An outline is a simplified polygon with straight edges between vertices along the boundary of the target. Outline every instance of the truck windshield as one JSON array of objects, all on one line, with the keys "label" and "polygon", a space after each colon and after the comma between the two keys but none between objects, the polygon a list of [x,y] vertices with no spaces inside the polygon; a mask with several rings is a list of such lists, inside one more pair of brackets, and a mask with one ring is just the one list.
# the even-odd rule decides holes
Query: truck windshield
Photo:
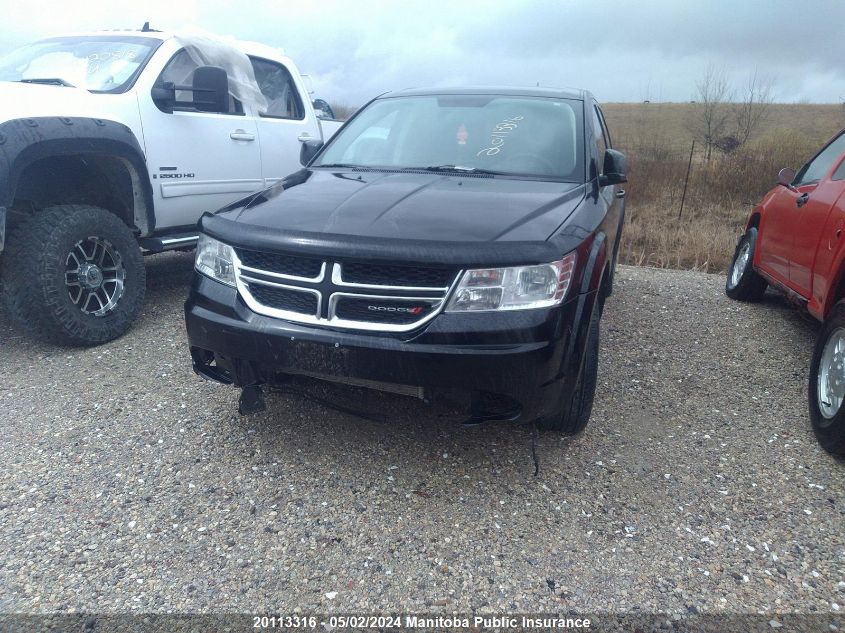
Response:
[{"label": "truck windshield", "polygon": [[138,37],[98,36],[80,37],[53,38],[32,43],[14,51],[0,59],[0,81],[17,81],[75,86],[96,92],[121,92],[128,88],[161,41],[154,38]]},{"label": "truck windshield", "polygon": [[424,169],[440,172],[478,172],[579,182],[584,180],[582,105],[580,101],[552,98],[503,95],[427,95],[383,98],[372,102],[337,134],[313,166],[352,166],[395,169]]}]

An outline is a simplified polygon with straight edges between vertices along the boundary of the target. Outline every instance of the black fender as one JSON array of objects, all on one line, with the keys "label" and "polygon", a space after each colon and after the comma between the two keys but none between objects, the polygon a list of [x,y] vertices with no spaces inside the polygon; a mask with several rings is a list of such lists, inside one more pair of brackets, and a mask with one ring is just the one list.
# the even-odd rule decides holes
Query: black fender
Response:
[{"label": "black fender", "polygon": [[618,264],[618,256],[622,239],[626,209],[623,198],[621,206],[615,240],[613,247],[612,257],[610,261],[609,278],[607,284],[607,291],[605,297],[611,296],[614,287],[616,268]]},{"label": "black fender", "polygon": [[[142,234],[151,234],[155,227],[155,217],[153,193],[143,150],[129,127],[120,123],[103,119],[80,117],[40,117],[9,120],[0,125],[0,209],[8,209],[14,200],[20,177],[29,166],[41,159],[57,156],[70,156],[91,155],[116,157],[125,162],[131,175],[135,202],[135,224]],[[4,226],[5,211],[0,213],[0,249],[2,249]]]},{"label": "black fender", "polygon": [[563,387],[560,394],[563,399],[570,399],[584,362],[590,322],[595,310],[602,310],[602,287],[608,260],[608,241],[605,232],[596,233],[590,245],[578,288],[577,305],[571,333],[568,338],[565,352],[562,356],[560,372]]}]

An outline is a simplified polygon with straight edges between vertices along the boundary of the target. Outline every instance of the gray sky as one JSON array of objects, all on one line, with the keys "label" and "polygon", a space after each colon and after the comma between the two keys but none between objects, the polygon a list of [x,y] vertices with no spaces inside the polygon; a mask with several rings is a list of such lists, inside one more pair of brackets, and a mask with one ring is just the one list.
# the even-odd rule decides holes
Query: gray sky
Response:
[{"label": "gray sky", "polygon": [[413,86],[475,84],[573,86],[591,89],[601,101],[684,101],[694,97],[695,83],[709,63],[723,66],[738,86],[754,71],[772,78],[777,101],[837,102],[845,99],[845,65],[842,61],[845,38],[845,3],[834,0],[612,0],[484,0],[407,0],[289,1],[277,0],[148,0],[144,2],[104,2],[100,0],[77,0],[60,4],[54,0],[1,0],[0,54],[38,38],[74,31],[139,27],[148,19],[154,28],[169,29],[194,26],[216,33],[283,47],[305,73],[311,74],[316,94],[333,102],[359,105],[382,91]]}]

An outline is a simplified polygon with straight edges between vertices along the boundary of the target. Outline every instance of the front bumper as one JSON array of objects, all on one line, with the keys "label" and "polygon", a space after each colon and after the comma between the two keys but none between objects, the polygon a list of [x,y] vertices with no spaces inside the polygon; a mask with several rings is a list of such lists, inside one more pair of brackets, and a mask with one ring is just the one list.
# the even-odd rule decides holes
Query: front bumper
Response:
[{"label": "front bumper", "polygon": [[246,306],[235,290],[196,273],[185,309],[187,330],[195,372],[207,378],[239,386],[282,383],[286,374],[303,374],[348,382],[389,384],[400,387],[392,391],[409,392],[415,388],[431,392],[459,392],[478,399],[479,394],[503,396],[517,404],[523,420],[532,420],[548,414],[570,394],[581,363],[585,328],[573,326],[584,321],[583,307],[592,304],[590,295],[578,295],[554,309],[491,313],[441,314],[419,331],[401,335],[344,331],[293,323],[256,314]]}]

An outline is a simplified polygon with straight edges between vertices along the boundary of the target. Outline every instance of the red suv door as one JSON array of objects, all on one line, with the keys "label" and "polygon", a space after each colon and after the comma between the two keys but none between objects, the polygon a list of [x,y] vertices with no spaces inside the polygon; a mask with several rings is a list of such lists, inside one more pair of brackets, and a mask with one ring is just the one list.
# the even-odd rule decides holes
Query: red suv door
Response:
[{"label": "red suv door", "polygon": [[810,298],[812,290],[812,274],[818,246],[826,226],[827,220],[834,205],[845,190],[845,180],[834,180],[834,169],[839,166],[845,151],[845,134],[841,134],[831,142],[799,171],[793,183],[795,191],[784,188],[787,194],[782,200],[791,199],[793,205],[789,212],[785,214],[786,220],[785,226],[792,241],[789,257],[789,274],[790,286],[804,297]]}]

